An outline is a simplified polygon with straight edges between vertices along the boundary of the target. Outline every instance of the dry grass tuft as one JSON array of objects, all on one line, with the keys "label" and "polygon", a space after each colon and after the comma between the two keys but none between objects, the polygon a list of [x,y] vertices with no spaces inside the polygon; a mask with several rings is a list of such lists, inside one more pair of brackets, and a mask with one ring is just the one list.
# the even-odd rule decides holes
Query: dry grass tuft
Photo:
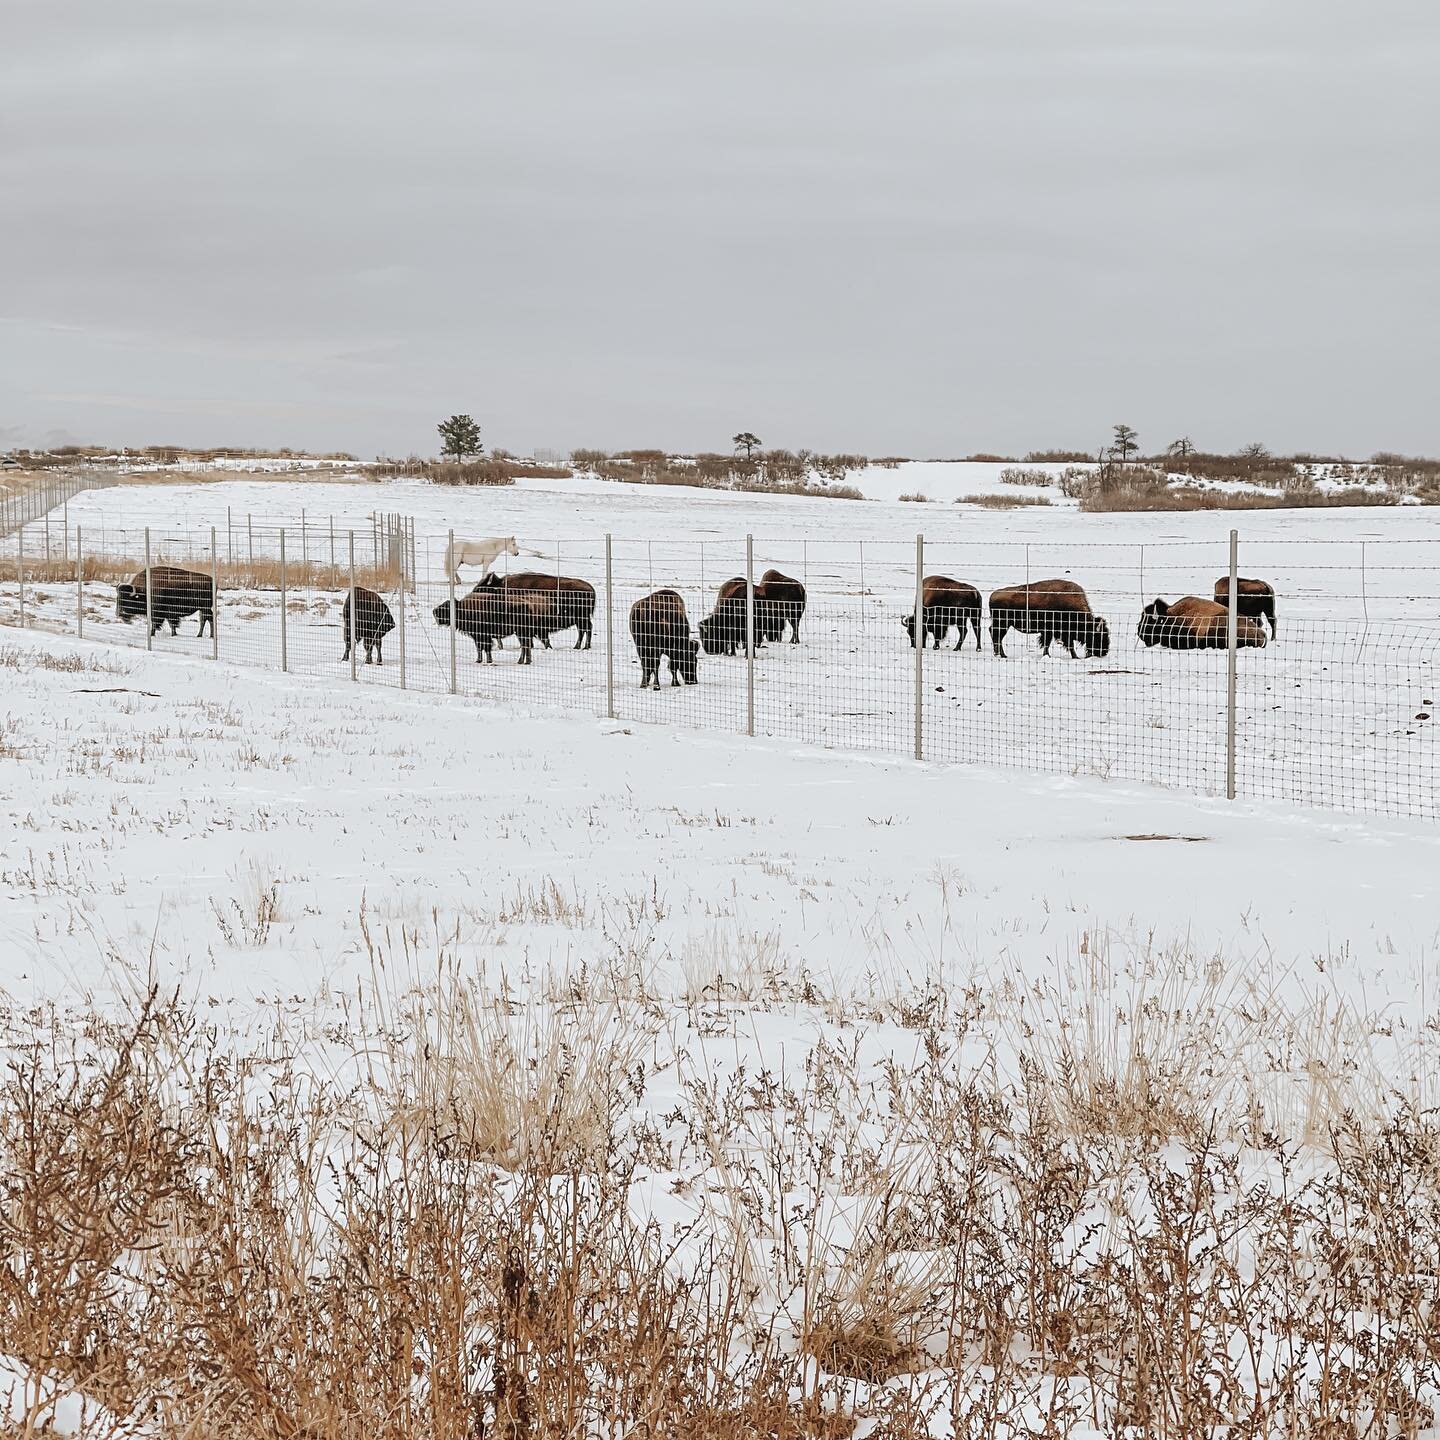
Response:
[{"label": "dry grass tuft", "polygon": [[1049,497],[1014,494],[977,494],[958,497],[954,503],[974,505],[989,509],[1010,509],[1040,506],[1047,506],[1052,503]]},{"label": "dry grass tuft", "polygon": [[65,654],[53,655],[44,651],[24,649],[13,646],[0,647],[0,668],[20,670],[41,669],[62,673],[85,673],[128,674],[129,670],[105,657],[93,654]]}]

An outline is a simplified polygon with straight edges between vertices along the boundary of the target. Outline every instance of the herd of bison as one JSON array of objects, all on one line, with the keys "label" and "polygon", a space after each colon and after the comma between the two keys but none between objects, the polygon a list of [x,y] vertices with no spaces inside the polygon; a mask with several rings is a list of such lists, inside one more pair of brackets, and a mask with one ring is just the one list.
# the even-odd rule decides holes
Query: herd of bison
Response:
[{"label": "herd of bison", "polygon": [[[753,586],[753,620],[747,614],[747,580],[737,577],[721,585],[713,611],[693,630],[680,592],[667,588],[654,591],[630,607],[629,628],[642,670],[641,686],[659,688],[660,661],[667,660],[673,685],[698,683],[698,655],[743,655],[750,623],[754,643],[798,641],[807,598],[803,583],[772,569]],[[477,662],[493,663],[493,650],[510,637],[519,641],[519,664],[532,664],[534,641],[549,649],[552,635],[574,627],[577,649],[590,649],[597,592],[586,580],[537,572],[487,576],[466,595],[433,608],[433,619],[473,639]],[[1078,642],[1092,658],[1108,655],[1111,634],[1106,620],[1093,612],[1083,587],[1067,579],[1051,579],[998,589],[989,596],[990,636],[995,656],[1005,658],[1003,642],[1011,629],[1038,637],[1044,655],[1058,641],[1074,659]],[[214,588],[211,576],[171,566],[155,566],[117,587],[116,615],[126,622],[149,614],[152,636],[167,622],[175,635],[181,619],[198,613],[201,635],[214,627]],[[1227,648],[1229,578],[1215,583],[1213,600],[1190,596],[1170,603],[1158,598],[1142,609],[1137,633],[1144,645],[1180,650]],[[913,613],[900,621],[912,644],[939,646],[958,629],[957,651],[971,632],[982,649],[983,599],[975,586],[939,575],[923,578],[919,622]],[[392,611],[383,596],[360,585],[347,593],[343,608],[344,660],[350,660],[352,642],[364,650],[366,663],[382,663],[383,638],[395,627]],[[1238,580],[1236,646],[1259,647],[1276,634],[1274,589],[1266,581]]]}]

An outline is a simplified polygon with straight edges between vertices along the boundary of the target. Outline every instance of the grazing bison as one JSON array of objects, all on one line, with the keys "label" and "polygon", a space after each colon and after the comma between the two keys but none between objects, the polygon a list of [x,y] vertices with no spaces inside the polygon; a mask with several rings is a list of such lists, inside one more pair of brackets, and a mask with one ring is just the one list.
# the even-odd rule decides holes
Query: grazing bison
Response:
[{"label": "grazing bison", "polygon": [[544,648],[550,649],[550,635],[573,626],[578,631],[574,649],[591,649],[593,639],[593,617],[596,606],[596,591],[590,583],[582,579],[539,572],[518,572],[507,576],[487,575],[470,593],[496,587],[511,593],[542,601],[543,626],[534,632]]},{"label": "grazing bison", "polygon": [[783,641],[786,624],[791,627],[790,643],[799,643],[799,624],[806,608],[807,594],[804,584],[774,569],[767,569],[756,589],[757,624],[765,641]]},{"label": "grazing bison", "polygon": [[[923,577],[921,593],[922,618],[918,641],[923,647],[933,634],[935,648],[940,648],[952,627],[958,627],[959,633],[955,649],[963,648],[967,635],[967,628],[973,628],[977,649],[983,648],[982,631],[982,598],[975,586],[944,576],[935,575]],[[909,635],[912,649],[918,639],[913,611],[902,623]]]},{"label": "grazing bison", "polygon": [[492,649],[506,636],[515,635],[520,643],[519,665],[533,664],[533,640],[542,633],[550,617],[550,597],[534,592],[513,592],[500,585],[484,585],[453,602],[445,601],[431,611],[438,626],[449,626],[453,623],[456,630],[469,636],[475,642],[477,663],[494,663]]},{"label": "grazing bison", "polygon": [[[1255,620],[1268,620],[1271,638],[1277,638],[1274,589],[1269,583],[1262,580],[1239,577],[1237,587],[1236,615]],[[1216,603],[1228,607],[1229,599],[1229,576],[1223,576],[1215,582],[1213,594]]]},{"label": "grazing bison", "polygon": [[[383,664],[382,644],[384,637],[394,629],[395,623],[391,610],[385,600],[373,590],[357,585],[347,595],[342,609],[345,643],[342,661],[351,659],[352,638],[356,645],[365,647],[365,664]],[[352,631],[352,604],[354,618]]]},{"label": "grazing bison", "polygon": [[1006,659],[1001,642],[1011,628],[1039,636],[1043,654],[1048,655],[1050,644],[1057,640],[1064,644],[1071,658],[1075,658],[1075,642],[1083,642],[1090,657],[1102,658],[1108,654],[1110,643],[1109,627],[1104,619],[1093,613],[1083,588],[1075,582],[1062,579],[1051,579],[997,590],[990,595],[991,633],[994,655]]},{"label": "grazing bison", "polygon": [[[200,624],[196,635],[204,635],[207,623],[214,635],[214,583],[210,575],[165,565],[154,565],[148,572],[152,585],[149,603],[152,636],[168,621],[173,636],[177,634],[180,620],[198,612]],[[136,617],[147,614],[147,572],[143,571],[134,576],[131,582],[118,584],[116,588],[116,616],[127,624]]]},{"label": "grazing bison", "polygon": [[[1228,608],[1220,603],[1196,597],[1185,597],[1172,603],[1158,598],[1143,609],[1137,632],[1143,644],[1179,650],[1228,648]],[[1237,614],[1236,648],[1261,648],[1267,643],[1264,629],[1257,621]]]},{"label": "grazing bison", "polygon": [[[719,590],[715,607],[710,616],[701,620],[698,627],[700,643],[708,655],[724,654],[733,656],[744,646],[746,637],[747,583],[744,577],[734,577],[723,583]],[[754,637],[757,646],[764,641],[764,629],[761,614],[760,586],[755,587]]]},{"label": "grazing bison", "polygon": [[638,601],[630,608],[629,627],[642,668],[642,688],[660,688],[659,665],[662,655],[668,659],[673,686],[698,683],[697,662],[699,643],[692,637],[683,599],[677,591],[668,588],[657,591]]}]

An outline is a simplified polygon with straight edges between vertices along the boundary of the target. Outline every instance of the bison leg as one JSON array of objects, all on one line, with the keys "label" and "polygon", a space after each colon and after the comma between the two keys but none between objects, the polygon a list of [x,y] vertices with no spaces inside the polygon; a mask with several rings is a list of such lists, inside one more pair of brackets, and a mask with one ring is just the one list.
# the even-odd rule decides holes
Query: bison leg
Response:
[{"label": "bison leg", "polygon": [[1003,649],[1003,640],[1008,631],[1008,626],[997,620],[992,619],[991,634],[993,653],[996,658],[1007,658]]},{"label": "bison leg", "polygon": [[539,639],[543,647],[548,650],[552,648],[549,634],[540,634],[537,638]]},{"label": "bison leg", "polygon": [[520,654],[517,664],[528,665],[533,663],[532,640],[527,637],[519,637]]}]

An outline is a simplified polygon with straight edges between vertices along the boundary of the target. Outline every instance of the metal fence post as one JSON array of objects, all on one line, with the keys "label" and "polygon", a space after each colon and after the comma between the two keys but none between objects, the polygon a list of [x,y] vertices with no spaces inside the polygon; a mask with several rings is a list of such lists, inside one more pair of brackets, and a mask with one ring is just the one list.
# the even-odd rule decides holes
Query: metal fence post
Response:
[{"label": "metal fence post", "polygon": [[352,681],[358,680],[356,635],[358,606],[355,583],[354,529],[349,532],[349,590],[348,599],[349,611],[348,634],[348,648]]},{"label": "metal fence post", "polygon": [[148,526],[144,530],[145,588],[146,592],[146,650],[153,650],[153,592],[151,568],[151,549],[150,530]]},{"label": "metal fence post", "polygon": [[613,556],[612,535],[608,532],[605,537],[606,642],[606,666],[607,716],[612,720],[616,718],[615,695],[614,651]]},{"label": "metal fence post", "polygon": [[22,523],[17,533],[17,565],[19,625],[22,630],[26,625],[25,600],[24,551],[24,524]]},{"label": "metal fence post", "polygon": [[755,617],[753,567],[753,536],[747,533],[746,540],[746,655],[747,659],[746,696],[747,736],[755,735],[755,674],[754,670],[755,650]]},{"label": "metal fence post", "polygon": [[234,562],[234,546],[233,527],[232,508],[227,505],[227,561],[233,568]]},{"label": "metal fence post", "polygon": [[218,660],[219,654],[216,623],[219,611],[218,552],[216,529],[213,525],[210,529],[210,542],[212,573],[212,604],[211,619],[212,641],[212,660]]},{"label": "metal fence post", "polygon": [[333,514],[328,517],[329,521],[329,547],[330,565],[332,573],[336,567],[335,538]]},{"label": "metal fence post", "polygon": [[254,563],[254,548],[253,515],[247,512],[248,561],[250,568],[253,573]]},{"label": "metal fence post", "polygon": [[302,574],[308,571],[309,562],[308,557],[308,533],[305,508],[302,508],[301,515],[302,557]]},{"label": "metal fence post", "polygon": [[[447,580],[449,611],[449,688],[452,695],[457,693],[458,688],[457,665],[457,643],[455,582],[454,569],[447,566]],[[447,532],[447,559],[453,555],[454,529]]]},{"label": "metal fence post", "polygon": [[76,603],[77,637],[83,636],[83,620],[84,616],[83,605],[83,556],[82,527],[77,524],[76,533]]},{"label": "metal fence post", "polygon": [[914,729],[914,753],[917,760],[923,760],[923,669],[926,634],[923,612],[923,591],[924,545],[923,534],[917,533],[916,539],[914,605],[914,700],[915,706]]},{"label": "metal fence post", "polygon": [[397,558],[399,562],[397,580],[397,599],[399,611],[398,621],[399,643],[399,683],[402,690],[407,689],[406,625],[408,559],[402,537],[397,530]]},{"label": "metal fence post", "polygon": [[1226,793],[1229,800],[1236,798],[1237,619],[1238,615],[1238,530],[1231,529],[1229,540],[1229,587],[1227,615],[1227,712],[1226,747]]},{"label": "metal fence post", "polygon": [[280,605],[280,647],[282,672],[288,672],[288,642],[286,540],[285,528],[281,526],[279,533],[279,583]]}]

